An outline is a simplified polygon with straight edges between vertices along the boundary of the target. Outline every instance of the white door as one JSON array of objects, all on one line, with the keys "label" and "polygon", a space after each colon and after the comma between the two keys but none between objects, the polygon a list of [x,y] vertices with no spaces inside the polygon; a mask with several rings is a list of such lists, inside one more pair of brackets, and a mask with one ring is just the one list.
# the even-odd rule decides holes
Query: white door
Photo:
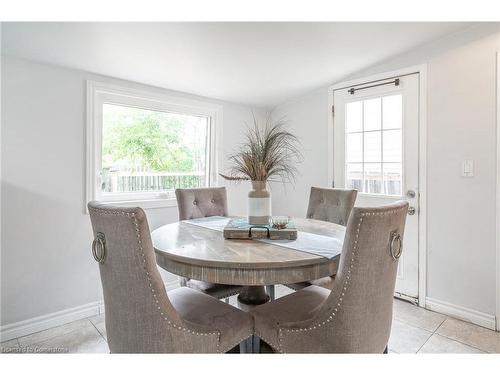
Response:
[{"label": "white door", "polygon": [[402,255],[400,259],[396,287],[396,295],[416,302],[418,298],[418,235],[419,195],[418,191],[419,133],[419,74],[412,74],[335,90],[334,95],[334,187],[358,189],[357,206],[375,206],[388,204],[397,200],[408,200],[410,207],[406,223]]}]

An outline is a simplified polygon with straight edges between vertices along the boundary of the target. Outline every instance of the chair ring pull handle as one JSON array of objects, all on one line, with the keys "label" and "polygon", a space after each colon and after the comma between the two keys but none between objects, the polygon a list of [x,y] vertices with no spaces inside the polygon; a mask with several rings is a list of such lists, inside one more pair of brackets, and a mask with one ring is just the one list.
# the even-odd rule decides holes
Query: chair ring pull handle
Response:
[{"label": "chair ring pull handle", "polygon": [[99,264],[103,264],[106,256],[105,237],[103,233],[97,232],[96,237],[93,241],[92,246],[92,254],[94,258]]},{"label": "chair ring pull handle", "polygon": [[[395,260],[399,259],[402,253],[402,242],[400,234],[394,233],[391,236],[390,249],[391,255],[394,260]],[[396,244],[397,242],[397,247],[395,246]]]}]

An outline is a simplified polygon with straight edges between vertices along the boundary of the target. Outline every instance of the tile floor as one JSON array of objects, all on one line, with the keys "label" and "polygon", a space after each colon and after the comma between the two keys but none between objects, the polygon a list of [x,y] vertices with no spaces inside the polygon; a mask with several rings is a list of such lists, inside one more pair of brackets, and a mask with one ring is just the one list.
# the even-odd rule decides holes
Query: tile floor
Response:
[{"label": "tile floor", "polygon": [[[403,301],[395,300],[394,307],[394,316],[391,335],[388,347],[390,353],[500,353],[500,333],[420,308]],[[32,352],[79,353],[108,353],[109,351],[106,341],[106,333],[103,314],[92,317],[1,343],[1,352]],[[276,292],[278,298],[291,292],[287,287],[278,286]],[[235,304],[236,298],[232,297],[230,303]]]}]

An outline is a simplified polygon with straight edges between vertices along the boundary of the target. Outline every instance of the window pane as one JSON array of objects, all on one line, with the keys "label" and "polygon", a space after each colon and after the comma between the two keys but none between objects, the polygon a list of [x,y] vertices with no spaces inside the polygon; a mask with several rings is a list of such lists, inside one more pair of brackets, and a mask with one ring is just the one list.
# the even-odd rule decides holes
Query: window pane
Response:
[{"label": "window pane", "polygon": [[402,95],[401,94],[397,95],[389,96],[383,98],[383,125],[384,129],[400,129],[402,126]]},{"label": "window pane", "polygon": [[363,133],[354,133],[352,134],[346,134],[346,159],[347,163],[356,162],[363,162]]},{"label": "window pane", "polygon": [[386,162],[398,162],[398,163],[402,162],[402,145],[401,130],[389,130],[383,132],[383,161]]},{"label": "window pane", "polygon": [[402,94],[373,98],[357,102],[347,103],[346,108],[346,142],[345,146],[346,174],[346,187],[356,189],[361,192],[371,194],[401,195],[402,189],[402,167],[403,163],[402,144]]},{"label": "window pane", "polygon": [[381,98],[377,98],[364,101],[364,131],[375,130],[381,130]]},{"label": "window pane", "polygon": [[346,188],[355,189],[359,191],[363,191],[363,176],[362,163],[350,163],[346,165]]},{"label": "window pane", "polygon": [[383,163],[384,174],[383,172],[384,178],[384,193],[390,195],[401,195],[402,185],[402,180],[401,163]]},{"label": "window pane", "polygon": [[374,132],[364,132],[364,162],[382,162],[381,153],[382,144],[381,141],[381,131],[376,131]]},{"label": "window pane", "polygon": [[110,104],[103,104],[102,169],[102,191],[106,193],[139,192],[161,192],[170,191],[176,188],[200,187],[207,185],[207,162],[206,157],[208,144],[209,126],[209,118],[197,116],[162,112]]},{"label": "window pane", "polygon": [[365,177],[364,186],[365,184],[364,192],[369,193],[378,194],[382,194],[382,175],[381,164],[377,163],[365,163],[364,166],[364,179]]},{"label": "window pane", "polygon": [[346,103],[346,133],[353,132],[358,132],[362,130],[362,117],[363,113],[362,101]]}]

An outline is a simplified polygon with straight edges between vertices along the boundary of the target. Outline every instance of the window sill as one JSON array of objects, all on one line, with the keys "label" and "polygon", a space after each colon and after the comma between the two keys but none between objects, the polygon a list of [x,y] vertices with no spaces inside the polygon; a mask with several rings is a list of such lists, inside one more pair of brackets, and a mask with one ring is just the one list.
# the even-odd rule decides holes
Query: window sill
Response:
[{"label": "window sill", "polygon": [[99,201],[104,204],[107,204],[120,207],[140,207],[145,210],[150,209],[154,209],[172,207],[177,207],[177,202],[175,198],[157,198],[153,199],[128,200],[121,201],[105,200]]}]

